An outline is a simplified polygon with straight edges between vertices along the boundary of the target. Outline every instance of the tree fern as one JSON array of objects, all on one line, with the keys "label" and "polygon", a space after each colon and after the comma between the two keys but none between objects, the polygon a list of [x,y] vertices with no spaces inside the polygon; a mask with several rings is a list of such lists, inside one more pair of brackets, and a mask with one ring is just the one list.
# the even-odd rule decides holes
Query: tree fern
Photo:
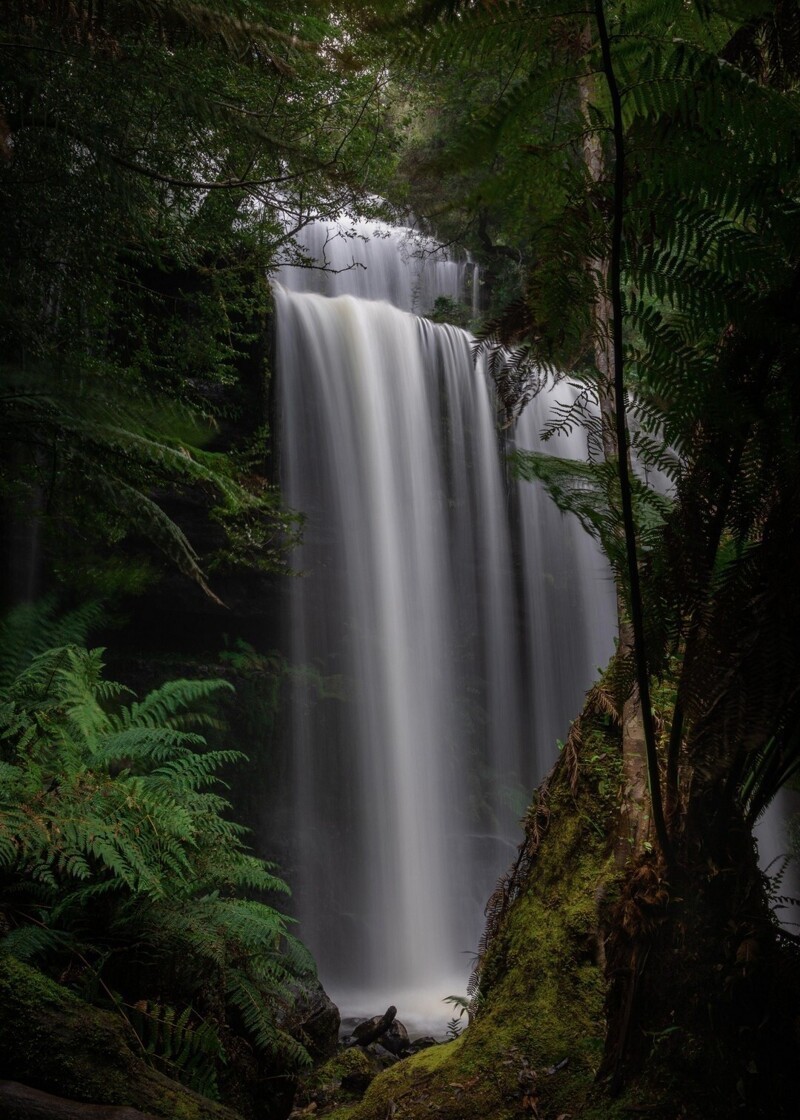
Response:
[{"label": "tree fern", "polygon": [[[795,386],[797,291],[800,257],[796,144],[800,127],[798,10],[794,3],[773,9],[745,0],[699,7],[674,0],[647,0],[633,8],[607,3],[612,70],[618,78],[620,119],[614,122],[605,89],[588,77],[610,66],[585,28],[587,16],[558,5],[422,3],[411,7],[408,36],[419,38],[421,66],[431,68],[446,60],[457,67],[483,37],[487,60],[508,80],[504,92],[477,106],[453,83],[458,140],[444,148],[454,162],[462,150],[492,154],[479,169],[464,155],[462,212],[475,223],[491,221],[521,262],[519,292],[479,335],[509,421],[551,377],[569,373],[591,397],[602,376],[590,357],[605,345],[587,313],[597,292],[620,300],[613,322],[626,372],[633,452],[643,466],[665,471],[674,488],[674,503],[667,502],[641,479],[634,481],[634,514],[642,545],[638,565],[650,670],[682,665],[667,759],[667,799],[675,812],[681,766],[709,791],[727,785],[720,816],[763,805],[794,765],[798,745],[792,731],[796,700],[798,603],[792,566],[797,564],[798,406]],[[601,438],[596,411],[582,405],[556,414],[551,431],[585,425],[596,461],[579,465],[518,452],[514,464],[522,476],[542,480],[560,505],[601,539],[616,571],[624,600],[630,580],[621,565],[618,488],[595,455]],[[609,214],[624,217],[617,282],[596,265],[613,257]],[[587,174],[585,141],[591,135],[606,174]],[[543,184],[517,197],[506,188],[509,178]],[[612,184],[615,156],[625,156],[626,172]],[[608,146],[613,123],[623,130],[622,145]]]}]

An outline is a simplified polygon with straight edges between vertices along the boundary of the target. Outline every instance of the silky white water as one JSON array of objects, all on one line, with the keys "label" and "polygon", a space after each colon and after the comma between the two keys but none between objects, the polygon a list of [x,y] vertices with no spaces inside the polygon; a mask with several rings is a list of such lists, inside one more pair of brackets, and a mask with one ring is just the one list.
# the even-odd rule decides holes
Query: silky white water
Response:
[{"label": "silky white water", "polygon": [[[518,822],[536,782],[549,767],[586,690],[612,651],[613,595],[607,571],[579,525],[558,513],[537,485],[507,481],[505,444],[498,436],[493,398],[482,368],[474,365],[467,333],[418,318],[440,296],[471,298],[476,285],[474,265],[410,253],[407,233],[380,228],[372,239],[365,224],[354,238],[340,240],[320,226],[308,231],[308,255],[346,271],[284,270],[276,289],[281,481],[286,502],[306,517],[286,612],[287,651],[292,665],[290,789],[282,825],[291,839],[288,863],[302,935],[318,960],[321,978],[345,1014],[379,1014],[391,1002],[417,1029],[442,1029],[450,1014],[441,998],[465,991],[487,898],[521,838]],[[526,412],[515,436],[520,446],[535,446],[547,406],[545,399]],[[558,445],[558,454],[582,454],[578,443]],[[365,266],[346,269],[352,256]]]}]

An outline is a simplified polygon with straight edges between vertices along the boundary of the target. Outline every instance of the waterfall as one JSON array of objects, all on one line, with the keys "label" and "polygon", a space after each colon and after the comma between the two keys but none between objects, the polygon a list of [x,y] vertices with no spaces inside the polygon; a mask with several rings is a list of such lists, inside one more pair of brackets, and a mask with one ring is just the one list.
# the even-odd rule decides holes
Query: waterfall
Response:
[{"label": "waterfall", "polygon": [[[362,225],[353,239],[335,237],[323,226],[307,231],[307,255],[342,271],[284,269],[276,289],[281,481],[286,503],[305,515],[303,543],[297,551],[286,619],[292,678],[290,797],[283,797],[299,930],[318,960],[322,980],[345,1013],[374,1014],[394,1002],[402,1019],[441,1029],[449,1015],[441,997],[464,992],[487,898],[519,840],[519,818],[595,674],[612,650],[613,595],[606,569],[589,539],[532,484],[507,482],[491,392],[483,368],[474,364],[467,333],[418,318],[440,294],[462,300],[473,265],[410,252],[407,233],[381,228],[370,238]],[[519,446],[535,446],[547,401],[526,412],[516,436]],[[571,441],[558,454],[581,454]]]},{"label": "waterfall", "polygon": [[438,246],[410,229],[361,220],[339,227],[317,222],[308,226],[302,233],[304,254],[313,267],[289,266],[281,270],[281,281],[286,287],[299,292],[315,292],[332,296],[348,294],[373,301],[383,300],[402,310],[426,314],[432,309],[437,297],[444,296],[458,302],[464,295],[465,275],[475,267],[465,261],[452,260]]},{"label": "waterfall", "polygon": [[[522,597],[529,670],[533,685],[528,720],[532,741],[551,758],[553,743],[565,738],[569,721],[579,713],[581,692],[604,668],[614,648],[610,637],[616,633],[616,605],[609,567],[592,538],[581,527],[576,518],[563,516],[540,484],[519,483],[518,517],[521,536]],[[544,451],[566,458],[587,460],[587,438],[582,428],[552,436],[545,445],[538,434],[547,425],[549,410],[572,394],[569,387],[562,384],[535,398],[524,411],[516,426],[516,444],[522,449]]]}]

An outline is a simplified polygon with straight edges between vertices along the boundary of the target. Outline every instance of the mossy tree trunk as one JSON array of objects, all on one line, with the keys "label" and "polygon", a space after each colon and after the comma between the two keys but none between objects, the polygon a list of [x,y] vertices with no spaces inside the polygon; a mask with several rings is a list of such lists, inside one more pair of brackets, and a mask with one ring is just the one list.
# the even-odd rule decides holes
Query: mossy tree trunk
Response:
[{"label": "mossy tree trunk", "polygon": [[[610,255],[589,255],[585,264],[594,290],[592,309],[594,367],[597,372],[596,385],[600,417],[600,431],[603,454],[607,462],[617,462],[621,452],[626,458],[626,466],[630,469],[629,450],[620,444],[615,393],[614,314],[610,289],[611,269]],[[634,685],[622,702],[623,803],[621,807],[618,834],[617,857],[622,866],[631,855],[641,851],[651,838],[651,818],[649,807],[645,735],[639,689]],[[597,212],[598,225],[607,225],[606,204],[610,174],[601,132],[593,115],[593,106],[597,101],[596,76],[588,67],[577,81],[578,103],[585,126],[582,136],[581,150],[589,187],[590,209]],[[618,583],[616,589],[617,623],[617,655],[620,665],[634,658],[634,635],[626,604],[625,590]],[[577,44],[579,56],[585,60],[591,55],[595,33],[593,22],[587,17]]]},{"label": "mossy tree trunk", "polygon": [[714,836],[720,793],[712,789],[694,798],[676,843],[676,860],[669,873],[654,855],[644,853],[626,870],[620,897],[610,913],[610,935],[606,944],[608,993],[606,1003],[608,1030],[600,1074],[612,1095],[643,1079],[673,1095],[677,1086],[698,1117],[781,1117],[795,1115],[793,1078],[798,1052],[796,1012],[800,963],[773,918],[751,831],[743,822]]}]

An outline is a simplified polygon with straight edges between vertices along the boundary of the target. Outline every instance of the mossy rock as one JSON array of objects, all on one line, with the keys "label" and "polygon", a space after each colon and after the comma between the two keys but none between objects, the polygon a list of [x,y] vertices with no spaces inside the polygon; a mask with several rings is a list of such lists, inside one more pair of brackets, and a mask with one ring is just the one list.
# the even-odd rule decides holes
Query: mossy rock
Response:
[{"label": "mossy rock", "polygon": [[383,1068],[379,1060],[360,1047],[353,1046],[342,1050],[302,1079],[295,1095],[295,1109],[300,1110],[311,1105],[318,1110],[328,1110],[359,1099],[367,1087]]},{"label": "mossy rock", "polygon": [[90,1006],[63,987],[10,955],[0,955],[0,1078],[17,1081],[63,1097],[94,1103],[131,1106],[165,1120],[241,1120],[238,1113],[208,1100],[147,1066],[129,1045],[124,1024],[117,1016]]},{"label": "mossy rock", "polygon": [[318,1072],[324,1077],[334,1079],[340,1082],[350,1079],[370,1078],[370,1074],[374,1073],[373,1066],[366,1052],[358,1046],[352,1046],[341,1051],[322,1066]]}]

